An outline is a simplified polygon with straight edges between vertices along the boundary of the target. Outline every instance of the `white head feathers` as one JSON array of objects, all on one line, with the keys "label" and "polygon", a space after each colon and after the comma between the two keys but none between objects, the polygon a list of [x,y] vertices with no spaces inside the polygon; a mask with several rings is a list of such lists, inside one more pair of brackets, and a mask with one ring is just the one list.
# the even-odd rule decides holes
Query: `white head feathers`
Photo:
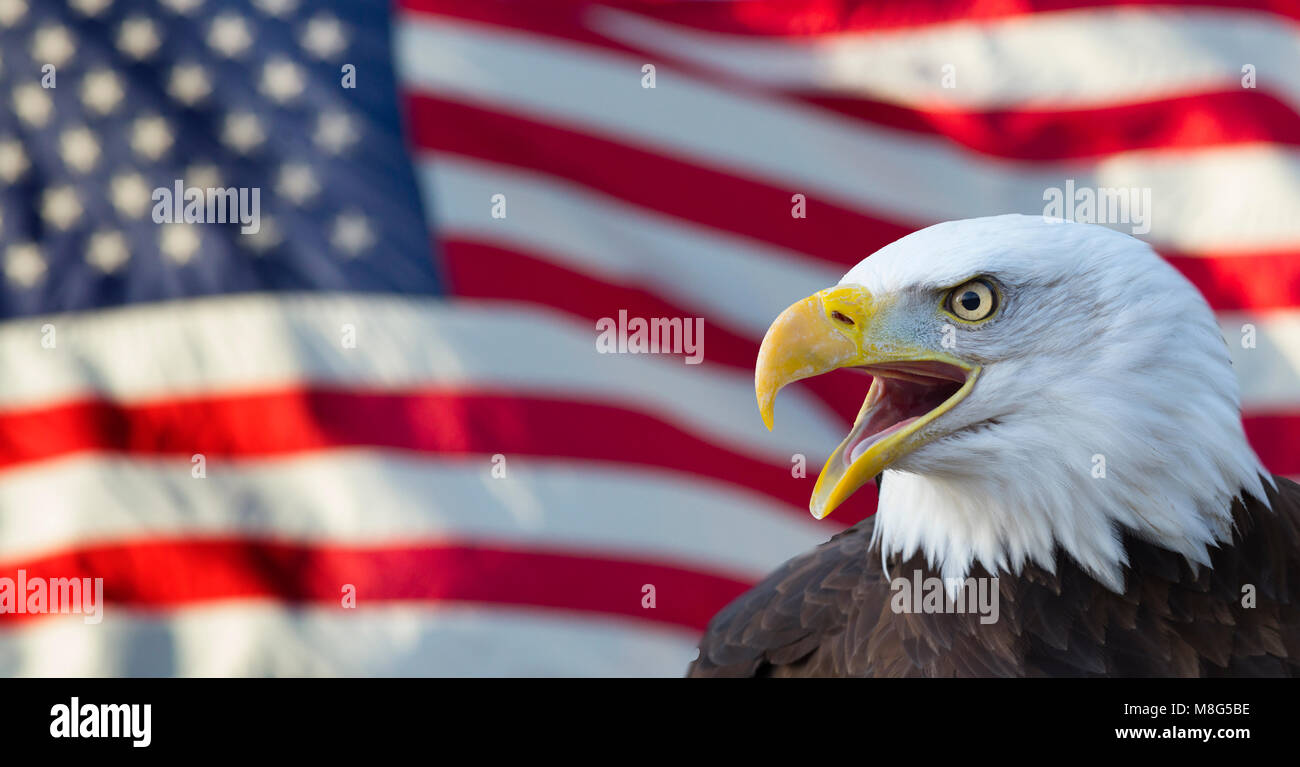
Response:
[{"label": "white head feathers", "polygon": [[932,312],[900,313],[913,335],[937,342],[946,334],[952,353],[984,366],[972,392],[933,426],[946,434],[898,460],[885,475],[874,532],[886,555],[920,553],[946,577],[964,577],[976,561],[992,572],[1017,572],[1028,560],[1052,571],[1057,546],[1108,587],[1122,592],[1125,556],[1120,537],[1125,530],[1185,556],[1192,563],[1208,564],[1208,547],[1231,540],[1231,503],[1242,492],[1264,499],[1261,476],[1269,476],[1247,443],[1240,421],[1238,385],[1215,317],[1196,289],[1140,240],[1099,226],[1051,222],[1035,216],[1011,215],[943,223],[912,234],[886,246],[849,271],[840,284],[859,284],[875,295],[930,296],[934,290],[983,275],[996,281],[1004,292],[998,316],[978,326],[936,323]]}]

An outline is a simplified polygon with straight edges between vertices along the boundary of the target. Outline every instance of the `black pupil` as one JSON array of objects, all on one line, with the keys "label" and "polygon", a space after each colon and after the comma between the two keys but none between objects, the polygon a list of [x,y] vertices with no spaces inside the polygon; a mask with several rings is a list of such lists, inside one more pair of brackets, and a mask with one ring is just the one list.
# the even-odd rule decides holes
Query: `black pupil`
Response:
[{"label": "black pupil", "polygon": [[967,291],[960,296],[959,301],[960,305],[966,310],[972,312],[978,309],[981,303],[981,298],[975,291]]}]

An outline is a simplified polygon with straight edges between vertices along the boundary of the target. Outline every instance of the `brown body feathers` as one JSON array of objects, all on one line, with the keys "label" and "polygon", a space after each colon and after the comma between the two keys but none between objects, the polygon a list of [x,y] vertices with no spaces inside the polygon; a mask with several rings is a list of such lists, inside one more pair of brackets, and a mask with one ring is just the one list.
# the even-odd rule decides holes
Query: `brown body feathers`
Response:
[{"label": "brown body feathers", "polygon": [[[999,579],[998,621],[985,625],[978,614],[895,612],[878,550],[871,547],[872,519],[865,520],[810,552],[789,561],[717,614],[710,623],[688,676],[1295,676],[1300,675],[1300,485],[1277,477],[1277,490],[1267,489],[1272,510],[1252,498],[1233,506],[1236,527],[1233,542],[1212,551],[1212,567],[1195,573],[1181,556],[1130,536],[1124,541],[1129,560],[1123,596],[1109,591],[1058,551],[1056,574],[1028,564],[1019,575],[1003,574]],[[889,561],[891,575],[910,578],[917,569],[926,577],[937,575],[918,557],[906,562]],[[989,575],[977,566],[970,575],[977,578]]]}]

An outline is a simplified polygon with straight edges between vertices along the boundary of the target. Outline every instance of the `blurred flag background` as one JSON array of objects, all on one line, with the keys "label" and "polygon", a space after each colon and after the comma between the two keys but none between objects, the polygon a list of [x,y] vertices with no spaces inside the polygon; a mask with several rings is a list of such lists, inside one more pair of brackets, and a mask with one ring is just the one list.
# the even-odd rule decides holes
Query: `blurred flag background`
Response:
[{"label": "blurred flag background", "polygon": [[[102,624],[74,615],[0,615],[0,674],[157,674],[680,675],[709,616],[771,568],[871,512],[870,487],[827,522],[812,521],[805,506],[822,461],[846,430],[867,386],[849,373],[813,381],[783,396],[774,433],[764,431],[754,404],[751,367],[765,326],[788,303],[834,283],[849,266],[895,238],[936,221],[1009,212],[1043,214],[1049,188],[1149,188],[1150,242],[1198,286],[1218,313],[1242,384],[1246,429],[1266,466],[1300,476],[1300,11],[1290,2],[999,0],[600,2],[209,0],[0,0],[0,577],[103,577],[106,604]],[[241,235],[238,224],[154,223],[154,189],[183,186],[259,189],[260,231]],[[703,318],[702,364],[678,354],[600,354],[597,323],[620,318]]]}]

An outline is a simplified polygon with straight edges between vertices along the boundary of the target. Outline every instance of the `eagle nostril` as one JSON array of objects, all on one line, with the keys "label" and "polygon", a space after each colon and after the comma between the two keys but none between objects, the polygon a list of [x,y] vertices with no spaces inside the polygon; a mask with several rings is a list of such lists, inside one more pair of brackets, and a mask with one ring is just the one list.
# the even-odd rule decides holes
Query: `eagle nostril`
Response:
[{"label": "eagle nostril", "polygon": [[835,321],[851,326],[855,324],[851,318],[844,314],[838,311],[832,311],[831,316]]}]

